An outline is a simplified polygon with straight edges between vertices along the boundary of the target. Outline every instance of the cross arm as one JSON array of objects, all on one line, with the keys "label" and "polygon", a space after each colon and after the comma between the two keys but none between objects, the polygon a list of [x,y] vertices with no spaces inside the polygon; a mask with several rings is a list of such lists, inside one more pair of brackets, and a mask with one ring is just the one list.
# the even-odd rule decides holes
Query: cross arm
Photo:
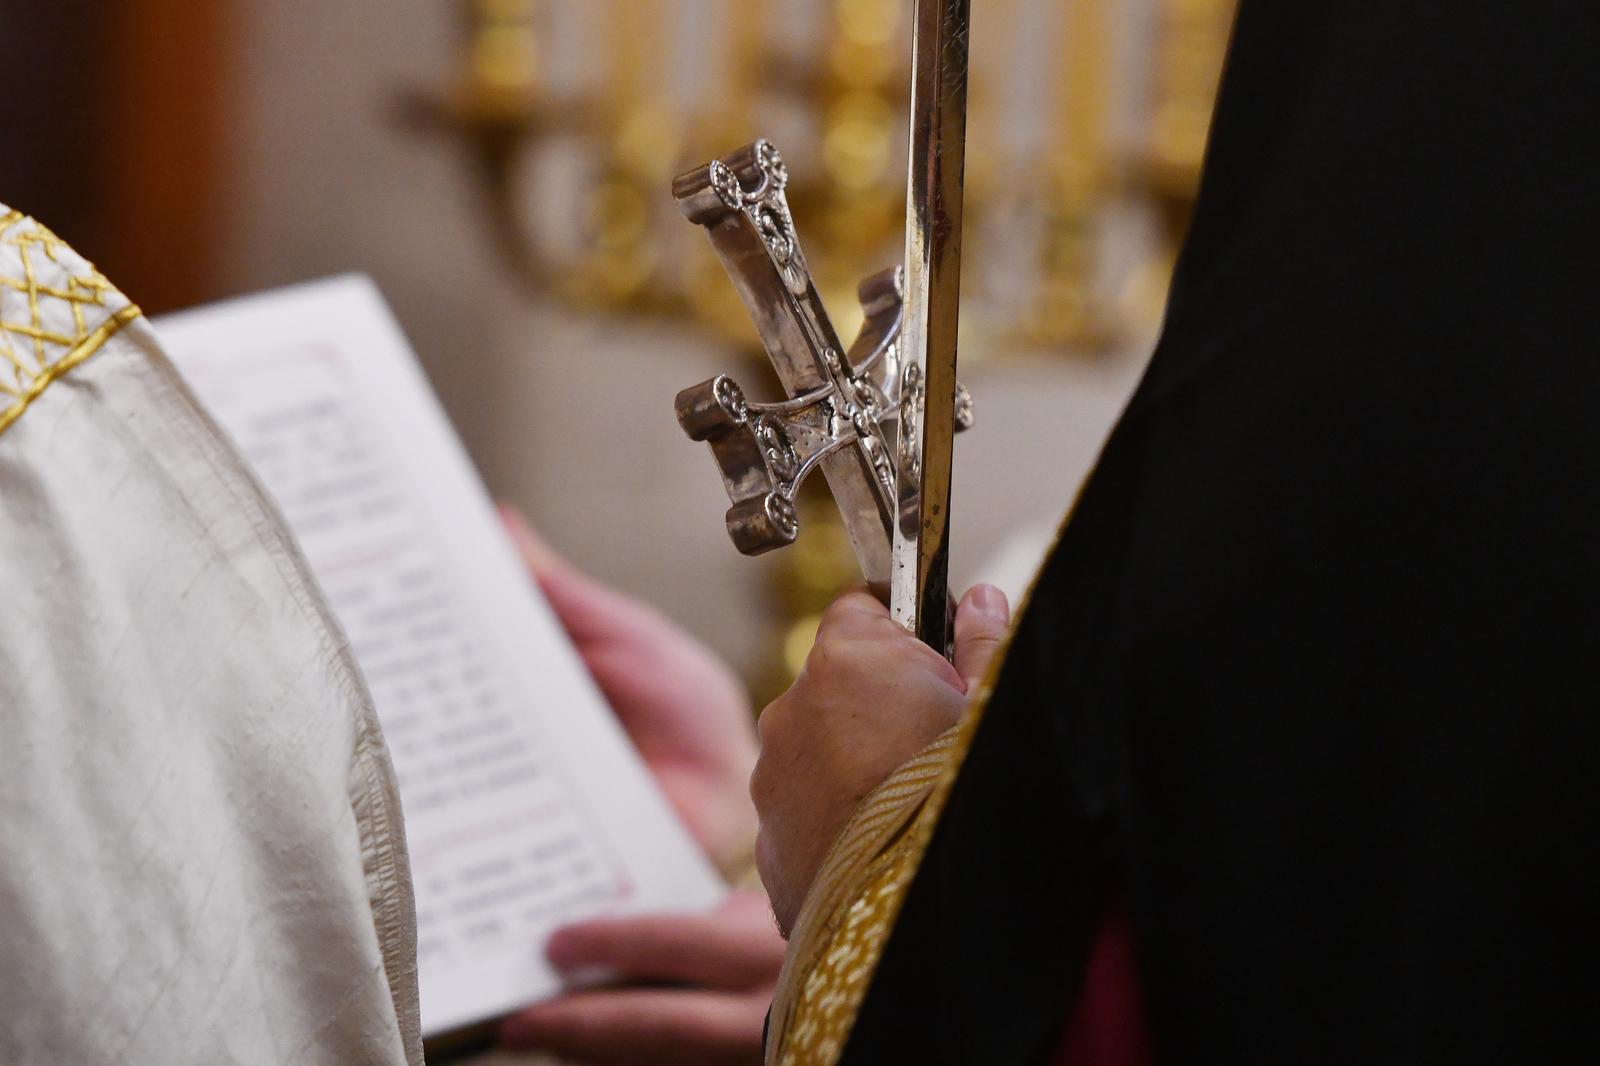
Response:
[{"label": "cross arm", "polygon": [[687,218],[704,228],[752,318],[787,397],[775,403],[755,403],[725,374],[680,392],[675,408],[687,435],[709,444],[732,502],[725,523],[738,550],[754,556],[792,543],[800,533],[794,498],[804,477],[819,468],[826,477],[867,583],[886,598],[890,581],[899,431],[907,404],[920,402],[920,389],[904,390],[899,344],[903,318],[903,271],[896,267],[868,278],[859,288],[866,324],[847,352],[841,344],[811,277],[786,200],[788,172],[780,154],[767,142],[759,141],[678,178],[673,195]]}]

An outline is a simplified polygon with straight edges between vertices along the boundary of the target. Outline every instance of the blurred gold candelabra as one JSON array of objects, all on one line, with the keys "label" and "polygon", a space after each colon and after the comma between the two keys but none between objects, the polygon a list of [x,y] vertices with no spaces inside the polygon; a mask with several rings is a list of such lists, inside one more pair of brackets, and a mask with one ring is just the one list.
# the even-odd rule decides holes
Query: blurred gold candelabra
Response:
[{"label": "blurred gold candelabra", "polygon": [[[475,164],[493,237],[533,291],[590,310],[677,316],[707,324],[745,346],[753,343],[747,315],[706,244],[678,215],[668,191],[675,173],[763,135],[781,145],[791,165],[790,198],[827,305],[853,309],[856,282],[901,257],[909,71],[909,0],[462,0],[463,69],[451,89],[414,100],[417,117],[461,140]],[[964,359],[1013,351],[1122,352],[1152,334],[1192,201],[1235,0],[983,0],[976,13],[968,181]],[[808,648],[817,613],[855,574],[844,533],[827,501],[801,496],[808,536],[784,554],[778,587],[788,627],[784,650],[792,673]],[[854,335],[858,322],[838,321],[841,335]]]},{"label": "blurred gold candelabra", "polygon": [[[821,282],[837,298],[900,254],[909,49],[906,0],[462,0],[463,64],[453,88],[417,100],[419,115],[462,140],[474,160],[495,240],[534,290],[586,308],[689,316],[746,339],[748,323],[711,256],[673,209],[666,187],[676,170],[763,134],[785,147],[796,181],[790,193]],[[1150,308],[1131,310],[1119,291],[1170,262],[1173,237],[1192,194],[1234,0],[1160,0],[1150,40],[1129,45],[1130,3],[1123,0],[986,0],[973,89],[974,128],[969,181],[970,319],[985,352],[1050,349],[1095,352],[1149,331]],[[1155,246],[1118,251],[1116,223],[1144,209],[1165,224]],[[1128,120],[1125,89],[1143,80],[1148,114]],[[1030,73],[1016,58],[1031,49],[1038,57]],[[1129,62],[1144,65],[1143,77],[1130,77]]]}]

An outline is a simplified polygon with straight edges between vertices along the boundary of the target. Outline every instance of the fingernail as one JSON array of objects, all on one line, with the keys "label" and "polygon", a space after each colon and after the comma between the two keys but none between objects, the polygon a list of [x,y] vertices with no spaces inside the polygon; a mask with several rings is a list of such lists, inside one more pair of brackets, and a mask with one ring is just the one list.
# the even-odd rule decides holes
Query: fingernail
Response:
[{"label": "fingernail", "polygon": [[572,969],[580,961],[577,956],[578,942],[579,938],[567,929],[558,929],[551,936],[546,945],[545,954],[550,964],[558,970]]},{"label": "fingernail", "polygon": [[1005,616],[1008,612],[1008,602],[1003,592],[995,586],[987,584],[973,586],[969,593],[969,602],[978,612],[992,616]]}]

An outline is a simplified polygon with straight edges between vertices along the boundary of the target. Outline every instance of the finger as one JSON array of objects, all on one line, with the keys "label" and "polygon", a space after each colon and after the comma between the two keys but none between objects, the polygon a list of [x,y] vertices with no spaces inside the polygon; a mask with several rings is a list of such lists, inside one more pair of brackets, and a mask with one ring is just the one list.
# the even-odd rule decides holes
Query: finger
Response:
[{"label": "finger", "polygon": [[657,622],[650,611],[585,574],[556,552],[533,528],[520,511],[508,504],[501,504],[499,508],[503,523],[519,553],[570,637],[578,644],[633,637],[648,631]]},{"label": "finger", "polygon": [[574,994],[530,1009],[507,1020],[499,1031],[502,1043],[517,1051],[540,1051],[591,1066],[637,1066],[642,1063],[693,1066],[760,1062],[762,1020],[768,1000],[765,992],[743,995],[685,990],[651,989],[624,989]]},{"label": "finger", "polygon": [[974,587],[963,597],[958,607],[955,620],[955,644],[954,663],[969,692],[974,691],[981,683],[988,670],[990,662],[1008,630],[1010,617],[1009,605],[1004,594],[995,586],[982,584]]},{"label": "finger", "polygon": [[525,564],[535,577],[541,577],[546,574],[571,567],[541,535],[537,533],[519,509],[509,503],[500,502],[498,508],[502,523]]},{"label": "finger", "polygon": [[856,588],[843,593],[833,601],[825,611],[823,616],[824,624],[835,623],[863,615],[876,618],[888,619],[891,611],[883,602],[864,588]]},{"label": "finger", "polygon": [[545,954],[558,970],[569,973],[593,969],[609,970],[626,980],[683,982],[721,990],[744,990],[771,983],[781,962],[784,947],[770,919],[738,922],[718,916],[668,915],[586,922],[559,930],[550,940]]},{"label": "finger", "polygon": [[965,683],[957,671],[943,655],[924,644],[892,618],[891,610],[867,590],[858,588],[842,594],[824,612],[818,630],[814,654],[840,644],[859,647],[861,641],[890,641],[909,649],[908,654],[918,655],[923,663],[943,680],[958,691],[965,691]]},{"label": "finger", "polygon": [[820,617],[817,629],[817,642],[824,643],[833,640],[851,640],[881,638],[893,639],[906,633],[893,619],[889,608],[865,589],[857,588],[842,594],[829,604]]}]

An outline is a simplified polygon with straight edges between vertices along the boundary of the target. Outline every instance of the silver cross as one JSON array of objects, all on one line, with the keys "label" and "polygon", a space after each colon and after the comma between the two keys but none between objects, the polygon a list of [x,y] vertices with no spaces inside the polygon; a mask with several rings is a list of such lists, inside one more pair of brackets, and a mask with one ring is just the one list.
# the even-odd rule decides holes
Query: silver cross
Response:
[{"label": "silver cross", "polygon": [[[725,520],[733,542],[742,553],[754,556],[794,542],[800,530],[794,500],[801,482],[819,466],[825,474],[868,585],[887,601],[891,582],[893,536],[898,477],[920,478],[919,433],[900,433],[923,418],[924,388],[921,366],[901,359],[900,338],[903,321],[903,269],[893,268],[867,278],[858,289],[867,321],[847,352],[842,346],[811,278],[785,197],[788,173],[779,152],[764,139],[676,179],[673,192],[686,217],[704,228],[747,307],[788,398],[774,403],[753,403],[730,377],[720,376],[680,392],[675,403],[679,421],[692,440],[709,442],[732,503]],[[967,429],[974,420],[970,395],[957,387],[956,428]]]}]

